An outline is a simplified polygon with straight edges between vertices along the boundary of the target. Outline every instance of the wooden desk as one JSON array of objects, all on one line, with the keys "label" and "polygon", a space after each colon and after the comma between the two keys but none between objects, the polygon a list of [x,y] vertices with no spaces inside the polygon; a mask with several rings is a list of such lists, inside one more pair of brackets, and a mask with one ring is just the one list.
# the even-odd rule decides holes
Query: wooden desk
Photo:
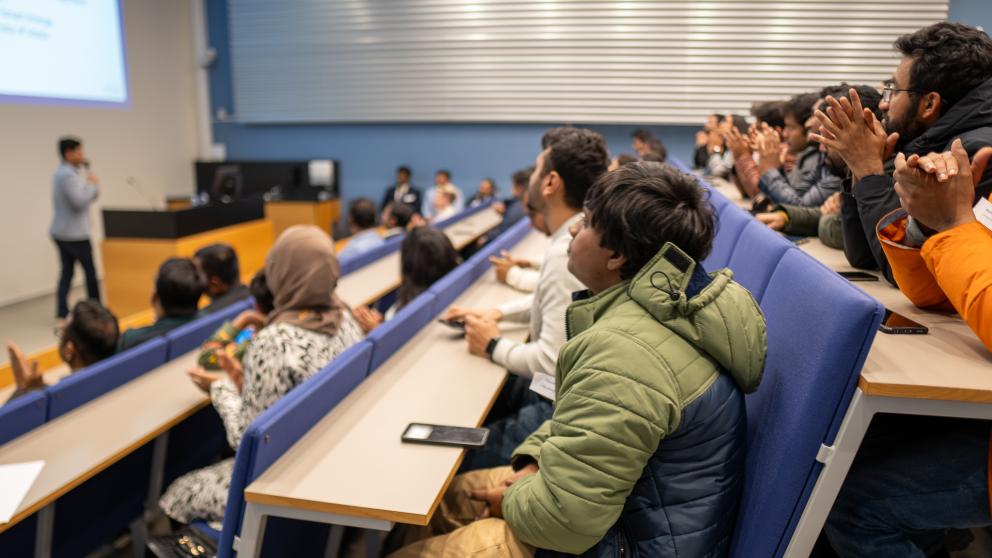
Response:
[{"label": "wooden desk", "polygon": [[[388,530],[395,521],[426,526],[459,466],[465,450],[401,443],[401,434],[410,422],[480,426],[506,378],[505,369],[467,352],[465,339],[453,335],[449,328],[433,322],[390,358],[245,490],[247,506],[238,555],[253,558],[261,546],[265,516],[289,517],[333,524]],[[488,307],[521,295],[497,281],[492,273],[486,273],[457,300],[458,305]],[[532,232],[513,250],[523,258],[543,254],[549,239]],[[522,337],[525,332],[520,325],[516,330],[507,330],[510,336]]]},{"label": "wooden desk", "polygon": [[[824,466],[798,524],[785,556],[789,558],[806,558],[812,549],[874,415],[884,413],[965,418],[992,420],[992,356],[958,315],[921,310],[912,305],[900,291],[881,279],[876,282],[853,282],[857,286],[892,310],[927,326],[930,330],[927,335],[894,335],[878,332],[868,356],[857,388],[832,446],[823,446],[818,459]],[[813,238],[799,247],[835,271],[852,271],[842,251],[829,248]]]},{"label": "wooden desk", "polygon": [[33,513],[39,512],[37,555],[49,554],[55,500],[61,496],[149,442],[155,440],[152,482],[158,481],[158,486],[151,486],[149,495],[156,498],[161,489],[161,473],[164,463],[168,430],[210,403],[209,398],[189,381],[185,371],[195,363],[198,351],[192,351],[88,403],[15,439],[0,447],[0,465],[40,460],[45,462],[44,468],[9,523],[0,525],[0,534]]},{"label": "wooden desk", "polygon": [[[338,296],[350,306],[369,305],[399,287],[401,279],[400,255],[398,250],[341,278],[337,290]],[[502,222],[502,216],[492,209],[487,209],[452,224],[443,230],[458,251],[477,240]]]}]

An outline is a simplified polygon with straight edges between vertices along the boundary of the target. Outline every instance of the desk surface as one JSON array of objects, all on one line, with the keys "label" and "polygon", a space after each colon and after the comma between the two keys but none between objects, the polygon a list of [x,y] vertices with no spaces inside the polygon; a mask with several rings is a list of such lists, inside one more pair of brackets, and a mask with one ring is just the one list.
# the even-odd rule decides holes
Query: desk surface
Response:
[{"label": "desk surface", "polygon": [[185,371],[195,363],[197,351],[192,351],[88,403],[53,421],[47,423],[0,447],[0,465],[39,460],[45,461],[44,467],[10,522],[0,526],[2,532],[155,438],[209,403],[209,398],[190,382]]},{"label": "desk surface", "polygon": [[[378,369],[246,490],[246,499],[250,502],[421,525],[427,523],[461,462],[463,449],[405,444],[399,439],[409,422],[472,426],[481,425],[506,376],[505,369],[467,352],[465,339],[453,336],[449,328],[432,322]],[[488,307],[521,295],[496,281],[489,271],[457,300],[458,305]],[[521,258],[542,254],[549,240],[533,232],[513,250]],[[523,336],[523,327],[508,334]]]},{"label": "desk surface", "polygon": [[[876,336],[858,385],[868,395],[976,402],[992,402],[992,357],[969,327],[955,314],[928,311],[917,308],[897,289],[893,287],[876,273],[881,279],[876,282],[854,282],[853,284],[892,310],[928,327],[930,331],[927,335],[895,335],[879,332]],[[853,271],[842,251],[826,247],[815,238],[799,247],[835,271]]]},{"label": "desk surface", "polygon": [[[391,291],[399,287],[400,281],[400,256],[397,250],[341,278],[336,292],[343,301],[352,307],[371,304]],[[491,208],[476,213],[443,229],[457,250],[461,250],[498,225],[502,222],[502,216]]]}]

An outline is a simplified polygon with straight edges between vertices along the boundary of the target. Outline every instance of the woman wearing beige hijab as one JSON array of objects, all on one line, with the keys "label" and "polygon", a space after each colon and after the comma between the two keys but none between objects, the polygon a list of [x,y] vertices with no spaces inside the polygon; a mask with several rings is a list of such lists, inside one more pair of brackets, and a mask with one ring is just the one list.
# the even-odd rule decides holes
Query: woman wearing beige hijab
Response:
[{"label": "woman wearing beige hijab", "polygon": [[[210,393],[213,404],[223,420],[231,447],[236,449],[247,426],[262,412],[299,384],[327,365],[338,355],[363,338],[362,331],[346,307],[334,294],[339,276],[339,267],[331,239],[317,227],[297,226],[286,230],[278,239],[268,255],[265,267],[266,280],[274,298],[274,310],[267,317],[264,327],[255,335],[245,353],[241,389],[225,374],[214,375],[195,370],[190,373],[195,383]],[[202,519],[220,525],[227,498],[233,463],[233,458],[185,475],[174,482],[160,500],[161,508],[174,520],[187,523],[194,519]]]}]

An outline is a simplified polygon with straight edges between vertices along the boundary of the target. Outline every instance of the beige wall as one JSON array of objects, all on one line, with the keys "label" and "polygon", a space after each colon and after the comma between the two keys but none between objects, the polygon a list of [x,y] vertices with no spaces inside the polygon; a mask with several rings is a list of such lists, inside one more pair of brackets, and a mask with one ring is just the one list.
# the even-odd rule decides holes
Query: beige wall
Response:
[{"label": "beige wall", "polygon": [[[101,179],[101,196],[91,210],[95,256],[99,258],[99,240],[102,236],[101,208],[148,207],[147,196],[161,200],[166,195],[181,195],[193,191],[192,162],[197,153],[196,68],[194,61],[190,2],[183,0],[125,0],[123,4],[131,107],[123,109],[87,108],[66,106],[0,104],[0,262],[0,305],[54,291],[58,274],[57,254],[47,232],[51,216],[51,177],[58,163],[56,144],[60,134],[75,134],[82,138],[94,171]],[[127,184],[129,180],[149,194],[144,197]],[[82,271],[77,268],[77,283],[81,280]]]}]

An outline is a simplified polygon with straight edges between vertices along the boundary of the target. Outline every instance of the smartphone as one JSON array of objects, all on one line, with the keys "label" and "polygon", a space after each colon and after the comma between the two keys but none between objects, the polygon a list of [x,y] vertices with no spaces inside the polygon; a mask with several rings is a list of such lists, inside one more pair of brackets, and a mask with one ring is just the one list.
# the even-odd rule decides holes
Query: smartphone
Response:
[{"label": "smartphone", "polygon": [[460,320],[455,320],[437,319],[438,322],[451,328],[463,332],[465,331],[465,322]]},{"label": "smartphone", "polygon": [[927,327],[886,308],[886,312],[882,322],[879,327],[879,330],[888,334],[928,334],[928,329]]},{"label": "smartphone", "polygon": [[792,242],[795,245],[799,246],[810,242],[810,238],[808,237],[796,236],[792,236],[786,235],[786,238]]},{"label": "smartphone", "polygon": [[489,436],[489,428],[473,428],[416,423],[410,423],[402,435],[402,442],[422,444],[451,446],[475,449],[484,447]]},{"label": "smartphone", "polygon": [[877,276],[873,274],[861,271],[842,271],[837,273],[844,278],[852,282],[857,281],[877,281],[879,280]]}]

